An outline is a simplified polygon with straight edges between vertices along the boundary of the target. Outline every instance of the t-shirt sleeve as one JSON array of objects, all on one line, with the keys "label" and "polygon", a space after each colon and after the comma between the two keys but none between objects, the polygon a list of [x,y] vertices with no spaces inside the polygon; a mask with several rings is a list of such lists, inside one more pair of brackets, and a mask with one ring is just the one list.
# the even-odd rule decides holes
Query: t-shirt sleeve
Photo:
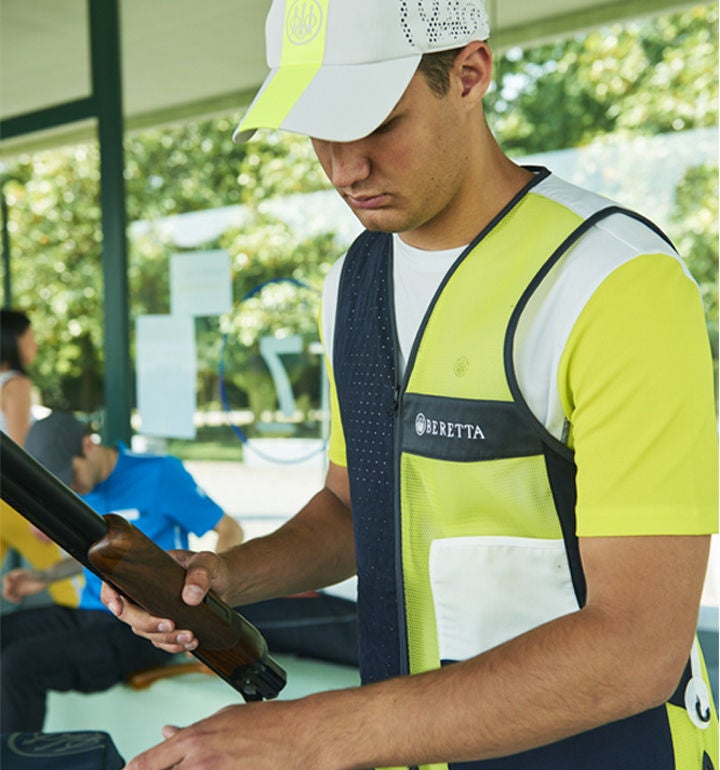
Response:
[{"label": "t-shirt sleeve", "polygon": [[326,352],[324,359],[325,367],[329,382],[330,420],[330,432],[328,446],[328,459],[335,464],[343,467],[347,466],[345,441],[340,414],[338,398],[331,361],[331,346],[327,343],[332,336],[334,328],[334,320],[337,286],[337,277],[329,277],[326,282],[324,294],[318,317],[318,325],[321,341]]},{"label": "t-shirt sleeve", "polygon": [[328,459],[335,464],[343,467],[347,467],[346,448],[343,429],[340,414],[337,392],[331,367],[326,361],[327,368],[330,384],[330,407],[331,413],[330,432],[328,448]]},{"label": "t-shirt sleeve", "polygon": [[711,353],[698,288],[677,260],[666,255],[643,255],[623,265],[603,281],[580,314],[563,353],[559,373],[560,398],[571,425],[570,442],[574,449],[577,468],[577,535],[582,536],[651,535],[691,535],[717,532],[718,521],[718,447]]},{"label": "t-shirt sleeve", "polygon": [[214,528],[225,513],[223,509],[211,498],[207,494],[187,470],[179,459],[172,457],[168,457],[164,466],[160,488],[166,497],[165,504],[169,517],[185,530],[196,535],[201,536]]}]

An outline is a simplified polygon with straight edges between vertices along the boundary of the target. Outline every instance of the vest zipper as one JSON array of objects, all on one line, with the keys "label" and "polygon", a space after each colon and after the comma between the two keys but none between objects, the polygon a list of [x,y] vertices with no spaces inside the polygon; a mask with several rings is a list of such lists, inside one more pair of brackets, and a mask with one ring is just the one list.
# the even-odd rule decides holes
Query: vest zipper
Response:
[{"label": "vest zipper", "polygon": [[402,424],[399,419],[405,377],[401,377],[400,347],[397,329],[394,296],[394,280],[393,273],[394,255],[391,241],[390,257],[387,261],[387,277],[389,318],[390,332],[393,342],[394,370],[394,389],[392,402],[387,413],[393,417],[394,432],[393,460],[395,479],[393,498],[393,509],[395,541],[395,575],[400,675],[410,674],[406,610],[405,601],[402,549],[402,532],[400,487],[401,483],[400,453]]},{"label": "vest zipper", "polygon": [[[396,372],[396,385],[395,383],[393,398],[391,403],[387,410],[387,415],[397,414],[399,410],[401,387],[398,381],[397,383],[398,377]],[[396,366],[399,365],[399,357],[396,352],[395,356]]]}]

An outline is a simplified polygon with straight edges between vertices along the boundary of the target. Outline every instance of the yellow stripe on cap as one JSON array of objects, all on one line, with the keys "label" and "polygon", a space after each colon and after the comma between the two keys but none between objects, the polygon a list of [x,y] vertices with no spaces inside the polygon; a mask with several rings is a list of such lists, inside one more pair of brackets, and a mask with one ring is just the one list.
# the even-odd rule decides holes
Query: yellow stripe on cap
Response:
[{"label": "yellow stripe on cap", "polygon": [[239,131],[249,126],[254,127],[279,127],[312,81],[322,65],[325,49],[329,0],[290,0],[286,3],[280,68],[266,84],[262,96],[241,121]]},{"label": "yellow stripe on cap", "polygon": [[283,45],[281,59],[281,68],[287,66],[314,65],[319,69],[323,60],[327,28],[327,13],[329,0],[288,0],[285,13]]}]

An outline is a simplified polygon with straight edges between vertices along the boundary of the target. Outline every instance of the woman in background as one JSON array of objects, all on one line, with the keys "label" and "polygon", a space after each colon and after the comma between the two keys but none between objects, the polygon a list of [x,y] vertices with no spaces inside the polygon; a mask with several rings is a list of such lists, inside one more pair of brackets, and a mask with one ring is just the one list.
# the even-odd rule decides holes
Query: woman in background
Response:
[{"label": "woman in background", "polygon": [[[23,445],[32,422],[32,382],[27,372],[36,357],[37,345],[30,320],[26,314],[17,310],[1,309],[0,314],[0,429],[18,444]],[[0,499],[0,568],[2,566],[9,549],[13,549],[36,569],[48,568],[64,558],[63,551],[55,544],[48,540],[4,501]],[[70,580],[63,580],[50,587],[49,592],[54,602],[75,607],[78,600],[78,586]],[[3,605],[2,611],[8,609]]]},{"label": "woman in background", "polygon": [[26,369],[34,362],[37,351],[37,344],[30,320],[26,314],[15,310],[2,309],[0,319],[0,428],[18,444],[23,445],[32,421],[31,403],[32,383]]}]

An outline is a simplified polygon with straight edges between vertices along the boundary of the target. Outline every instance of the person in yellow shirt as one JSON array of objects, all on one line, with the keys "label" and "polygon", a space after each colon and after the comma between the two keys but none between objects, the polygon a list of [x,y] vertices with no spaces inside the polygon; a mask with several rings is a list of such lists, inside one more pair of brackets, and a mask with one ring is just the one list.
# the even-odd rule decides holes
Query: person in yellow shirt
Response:
[{"label": "person in yellow shirt", "polygon": [[[0,430],[22,447],[32,423],[32,383],[28,371],[36,357],[38,347],[30,319],[27,314],[18,310],[2,309],[0,313]],[[46,569],[63,559],[65,555],[60,548],[43,536],[5,502],[0,500],[0,565],[4,564],[9,553],[13,553],[38,570]],[[53,601],[63,605],[76,606],[79,599],[78,584],[70,580],[63,580],[49,586],[49,592]]]}]

